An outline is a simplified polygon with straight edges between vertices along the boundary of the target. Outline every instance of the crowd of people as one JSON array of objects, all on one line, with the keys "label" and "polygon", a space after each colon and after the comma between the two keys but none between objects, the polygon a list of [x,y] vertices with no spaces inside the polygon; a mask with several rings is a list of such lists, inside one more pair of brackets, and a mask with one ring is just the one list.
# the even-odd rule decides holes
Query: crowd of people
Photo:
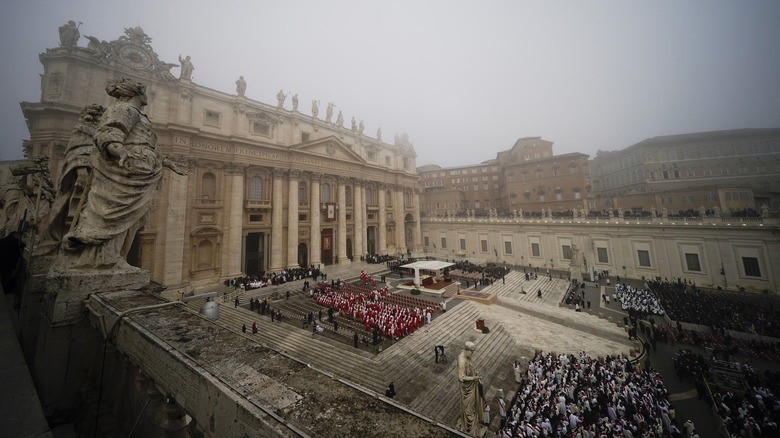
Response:
[{"label": "crowd of people", "polygon": [[736,393],[729,390],[715,391],[712,401],[721,419],[723,426],[731,436],[759,438],[760,437],[778,437],[778,422],[780,415],[780,400],[776,395],[780,389],[780,373],[767,372],[763,380],[749,365],[741,364],[740,367],[747,385],[750,389],[742,393]]},{"label": "crowd of people", "polygon": [[280,285],[288,282],[311,278],[315,280],[319,277],[326,279],[319,269],[312,266],[308,268],[301,268],[285,269],[278,273],[272,272],[263,272],[257,275],[235,277],[224,281],[225,286],[232,286],[236,288],[243,288],[246,290],[250,290],[265,287],[271,285]]},{"label": "crowd of people", "polygon": [[637,371],[627,359],[607,356],[603,363],[593,359],[582,351],[577,355],[560,355],[556,357],[548,353],[539,353],[529,362],[527,376],[509,405],[506,422],[502,427],[499,435],[503,437],[576,437],[583,438],[606,437],[650,437],[681,436],[683,425],[678,426],[675,422],[672,408],[661,375],[652,369]]},{"label": "crowd of people", "polygon": [[455,264],[446,270],[445,271],[445,275],[453,271],[460,271],[460,274],[466,277],[477,280],[480,279],[486,279],[490,280],[501,279],[507,272],[507,268],[493,263],[488,263],[484,265],[480,265],[472,263],[466,260],[451,261]]},{"label": "crowd of people", "polygon": [[623,310],[630,313],[635,313],[642,317],[646,315],[664,315],[664,310],[656,296],[651,290],[635,288],[629,285],[619,283],[615,285],[614,298],[620,301]]},{"label": "crowd of people", "polygon": [[323,285],[313,294],[313,299],[319,304],[339,312],[342,317],[362,322],[366,332],[370,332],[373,328],[377,328],[382,336],[395,339],[411,334],[425,324],[430,322],[433,316],[433,308],[410,308],[388,303],[380,300],[388,294],[388,288],[376,289],[369,294],[341,293]]},{"label": "crowd of people", "polygon": [[732,330],[780,338],[780,314],[776,306],[778,299],[774,297],[766,297],[742,295],[701,289],[684,281],[677,281],[649,281],[648,285],[650,289],[656,296],[660,304],[672,320],[702,325],[713,328],[713,331]]},{"label": "crowd of people", "polygon": [[361,256],[361,261],[365,261],[366,263],[373,264],[383,264],[397,259],[397,257],[395,256],[384,254],[386,255],[372,254],[368,254],[370,255]]}]

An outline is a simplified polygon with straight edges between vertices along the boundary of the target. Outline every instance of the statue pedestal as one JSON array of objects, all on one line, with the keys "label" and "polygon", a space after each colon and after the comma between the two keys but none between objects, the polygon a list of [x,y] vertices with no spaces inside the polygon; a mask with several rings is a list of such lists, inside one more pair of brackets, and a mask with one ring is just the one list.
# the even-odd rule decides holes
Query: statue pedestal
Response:
[{"label": "statue pedestal", "polygon": [[79,409],[80,389],[86,372],[103,351],[103,337],[93,323],[85,303],[90,294],[115,290],[136,290],[148,285],[150,278],[149,272],[131,267],[95,270],[53,270],[33,276],[30,293],[42,300],[39,326],[31,369],[45,415]]},{"label": "statue pedestal", "polygon": [[92,293],[120,290],[137,290],[149,284],[150,280],[150,272],[129,266],[129,268],[105,269],[63,270],[62,271],[52,270],[47,274],[43,285],[45,297],[45,314],[51,323],[56,324],[66,323],[71,320],[80,318],[83,307],[83,301]]}]

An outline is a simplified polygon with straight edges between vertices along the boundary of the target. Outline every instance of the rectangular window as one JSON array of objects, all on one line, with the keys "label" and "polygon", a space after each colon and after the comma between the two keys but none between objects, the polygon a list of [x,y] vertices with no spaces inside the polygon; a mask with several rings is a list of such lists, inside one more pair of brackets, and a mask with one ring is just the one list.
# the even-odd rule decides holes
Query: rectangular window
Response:
[{"label": "rectangular window", "polygon": [[512,254],[512,242],[508,241],[506,241],[505,243],[504,241],[505,247],[505,254]]},{"label": "rectangular window", "polygon": [[531,248],[532,256],[535,257],[540,257],[540,248],[538,243],[531,243]]},{"label": "rectangular window", "polygon": [[698,272],[701,271],[698,254],[694,253],[685,253],[685,257],[688,271],[694,271]]},{"label": "rectangular window", "polygon": [[253,134],[261,135],[263,136],[270,137],[272,132],[272,128],[270,123],[258,121],[252,122],[252,130]]},{"label": "rectangular window", "polygon": [[566,260],[571,260],[572,254],[570,245],[562,245],[562,258]]},{"label": "rectangular window", "polygon": [[212,111],[206,110],[204,116],[204,125],[219,127],[220,125],[220,113]]},{"label": "rectangular window", "polygon": [[252,214],[254,215],[250,215],[250,222],[262,222],[263,220],[263,215],[256,215]]},{"label": "rectangular window", "polygon": [[521,177],[522,175],[522,180],[524,181],[528,180],[528,173],[526,172],[522,172]]},{"label": "rectangular window", "polygon": [[597,252],[598,262],[606,264],[609,263],[608,256],[607,248],[597,248]]},{"label": "rectangular window", "polygon": [[562,194],[560,193],[556,193],[556,200],[562,200]]},{"label": "rectangular window", "polygon": [[488,175],[487,177],[486,175],[482,177],[482,181],[488,181]]},{"label": "rectangular window", "polygon": [[464,238],[460,239],[460,250],[466,251],[466,239],[462,239]]},{"label": "rectangular window", "polygon": [[537,179],[541,179],[543,177],[543,173],[542,170],[538,170],[537,169],[536,174]]},{"label": "rectangular window", "polygon": [[486,253],[488,249],[487,244],[487,240],[481,240],[480,245],[481,243],[481,252]]},{"label": "rectangular window", "polygon": [[489,183],[483,183],[483,190],[489,190]]},{"label": "rectangular window", "polygon": [[683,198],[683,202],[686,203],[692,203],[693,201],[693,196],[691,195],[684,195]]},{"label": "rectangular window", "polygon": [[664,196],[666,197],[662,197],[662,204],[663,204],[667,205],[672,203],[672,198],[668,196]]},{"label": "rectangular window", "polygon": [[716,199],[716,195],[711,193],[707,193],[709,194],[705,194],[705,200],[708,201],[715,201]]},{"label": "rectangular window", "polygon": [[441,247],[442,249],[446,249],[447,247],[447,241],[446,237],[442,237],[441,240]]},{"label": "rectangular window", "polygon": [[429,238],[428,236],[424,236],[424,246],[427,247],[429,246]]},{"label": "rectangular window", "polygon": [[579,199],[581,198],[581,194],[578,190],[577,192],[574,192],[574,197],[575,199]]},{"label": "rectangular window", "polygon": [[540,194],[539,197],[539,201],[543,201],[545,200],[545,196],[544,194]]},{"label": "rectangular window", "polygon": [[556,167],[552,169],[553,173],[553,176],[559,176],[559,168]]},{"label": "rectangular window", "polygon": [[758,259],[754,257],[742,257],[743,264],[746,276],[761,277],[761,272],[759,264]]},{"label": "rectangular window", "polygon": [[638,250],[637,252],[639,264],[639,266],[644,267],[651,267],[649,251],[645,250]]},{"label": "rectangular window", "polygon": [[479,189],[479,184],[474,184],[473,186],[473,190],[478,191]]}]

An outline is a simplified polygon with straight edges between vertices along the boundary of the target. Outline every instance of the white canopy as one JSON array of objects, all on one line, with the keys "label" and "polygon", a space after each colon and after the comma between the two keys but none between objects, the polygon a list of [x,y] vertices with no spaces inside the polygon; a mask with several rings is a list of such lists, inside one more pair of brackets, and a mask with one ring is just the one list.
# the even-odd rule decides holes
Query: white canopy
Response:
[{"label": "white canopy", "polygon": [[431,260],[429,261],[419,261],[401,266],[401,268],[419,269],[434,270],[440,270],[454,265],[454,263],[446,262],[435,260]]},{"label": "white canopy", "polygon": [[437,272],[436,276],[438,279],[438,271],[448,267],[454,265],[454,263],[440,261],[434,260],[428,261],[419,261],[400,266],[403,268],[414,269],[415,275],[414,282],[415,286],[420,287],[421,284],[419,271],[422,269],[435,271]]}]

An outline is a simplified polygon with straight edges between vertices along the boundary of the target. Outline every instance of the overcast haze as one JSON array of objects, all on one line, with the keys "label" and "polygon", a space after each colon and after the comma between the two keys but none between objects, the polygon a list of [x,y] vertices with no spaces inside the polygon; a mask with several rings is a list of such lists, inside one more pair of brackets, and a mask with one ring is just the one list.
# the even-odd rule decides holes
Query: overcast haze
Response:
[{"label": "overcast haze", "polygon": [[[21,159],[21,140],[29,138],[18,102],[40,100],[40,53],[59,45],[58,27],[70,20],[81,21],[79,46],[87,47],[86,34],[108,42],[122,36],[125,28],[140,25],[152,39],[152,46],[163,61],[178,63],[178,55],[191,56],[194,67],[192,82],[234,95],[236,78],[245,76],[248,98],[274,104],[278,90],[299,94],[299,111],[309,115],[312,99],[319,99],[321,116],[328,101],[344,113],[346,127],[353,116],[365,122],[365,134],[373,136],[381,125],[384,140],[392,143],[395,134],[406,132],[417,149],[417,166],[432,163],[446,167],[471,164],[494,158],[498,151],[509,149],[519,137],[538,136],[553,142],[555,154],[581,152],[594,156],[597,150],[618,150],[653,136],[727,129],[780,127],[780,1],[472,1],[133,1],[31,1],[0,5],[3,62],[0,66],[0,159]],[[178,78],[179,67],[171,69]]]}]

